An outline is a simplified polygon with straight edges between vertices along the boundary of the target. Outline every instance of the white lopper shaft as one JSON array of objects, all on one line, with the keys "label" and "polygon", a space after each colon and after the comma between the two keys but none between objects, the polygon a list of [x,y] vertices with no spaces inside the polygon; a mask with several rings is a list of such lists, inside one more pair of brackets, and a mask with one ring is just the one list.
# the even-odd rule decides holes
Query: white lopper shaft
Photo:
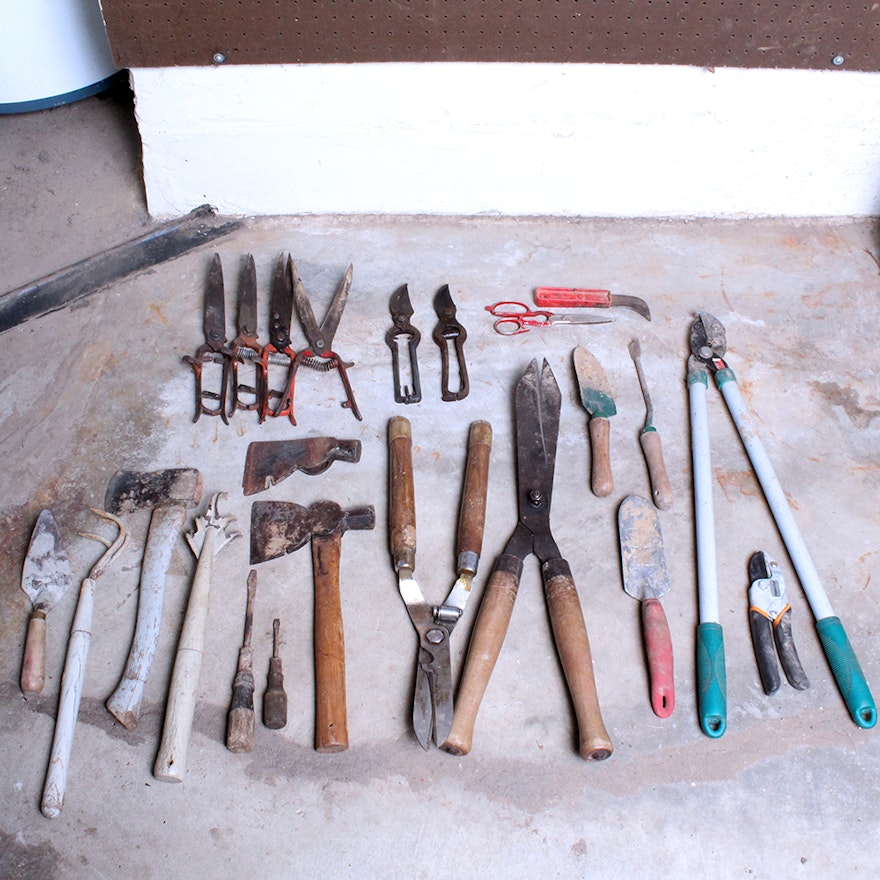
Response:
[{"label": "white lopper shaft", "polygon": [[700,623],[720,623],[718,595],[715,528],[712,492],[712,477],[707,408],[707,386],[699,381],[692,381],[689,385],[692,453],[694,477],[694,503],[695,507],[699,619]]},{"label": "white lopper shaft", "polygon": [[765,449],[755,430],[747,408],[735,379],[729,379],[720,384],[720,389],[742,440],[795,569],[816,620],[834,616],[834,612],[808,550],[803,540],[788,503]]}]

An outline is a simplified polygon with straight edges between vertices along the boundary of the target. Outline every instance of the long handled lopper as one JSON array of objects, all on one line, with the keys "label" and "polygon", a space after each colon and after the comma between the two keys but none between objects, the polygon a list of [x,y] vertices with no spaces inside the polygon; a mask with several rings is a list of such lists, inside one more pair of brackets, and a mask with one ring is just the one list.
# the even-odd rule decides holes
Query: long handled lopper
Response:
[{"label": "long handled lopper", "polygon": [[691,411],[696,511],[700,624],[698,631],[698,683],[700,723],[709,736],[721,736],[726,726],[726,704],[723,637],[718,617],[718,609],[707,417],[706,410],[707,371],[711,371],[735,424],[814,615],[820,640],[838,686],[853,720],[860,728],[873,728],[877,721],[876,707],[861,668],[841,622],[835,614],[765,449],[757,434],[734,374],[725,361],[726,333],[722,324],[710,314],[701,312],[691,327],[688,381]]}]

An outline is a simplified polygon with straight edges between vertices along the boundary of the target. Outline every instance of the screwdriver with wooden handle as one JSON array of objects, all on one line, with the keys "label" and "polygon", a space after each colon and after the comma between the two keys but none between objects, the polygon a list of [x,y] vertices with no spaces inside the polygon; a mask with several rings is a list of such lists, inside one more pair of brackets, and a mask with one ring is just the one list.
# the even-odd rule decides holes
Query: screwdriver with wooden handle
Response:
[{"label": "screwdriver with wooden handle", "polygon": [[279,654],[280,628],[280,620],[276,618],[273,622],[273,652],[270,662],[266,689],[263,699],[263,720],[264,726],[270,729],[281,729],[287,725],[287,695],[284,688],[283,665]]},{"label": "screwdriver with wooden handle", "polygon": [[646,407],[646,422],[640,434],[640,442],[648,468],[651,485],[651,495],[656,507],[662,510],[668,509],[673,504],[673,493],[664,462],[660,435],[653,424],[653,406],[640,360],[641,351],[639,341],[634,339],[629,343],[628,350],[636,368],[642,394]]},{"label": "screwdriver with wooden handle", "polygon": [[255,740],[255,720],[254,699],[255,683],[253,671],[252,631],[253,627],[253,605],[257,582],[256,570],[250,570],[247,581],[247,597],[243,643],[239,653],[238,665],[233,684],[232,695],[227,721],[226,745],[229,750],[236,753],[253,751]]}]

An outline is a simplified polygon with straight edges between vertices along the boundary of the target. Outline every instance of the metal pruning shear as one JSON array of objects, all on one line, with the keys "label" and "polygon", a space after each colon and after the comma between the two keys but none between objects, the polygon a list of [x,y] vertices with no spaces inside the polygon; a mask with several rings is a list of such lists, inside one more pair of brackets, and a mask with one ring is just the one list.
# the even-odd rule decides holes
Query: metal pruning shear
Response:
[{"label": "metal pruning shear", "polygon": [[809,681],[800,661],[792,634],[791,609],[786,592],[784,580],[778,563],[762,551],[753,554],[749,562],[749,576],[751,583],[748,593],[750,629],[760,676],[765,694],[770,695],[779,689],[781,681],[776,660],[777,651],[786,678],[793,687],[800,690],[809,689]]},{"label": "metal pruning shear", "polygon": [[300,323],[309,345],[298,353],[292,365],[287,388],[288,399],[284,401],[289,407],[289,418],[294,425],[293,401],[296,373],[300,365],[321,371],[338,370],[347,396],[340,406],[351,410],[356,419],[362,420],[347,374],[347,368],[354,365],[344,361],[333,349],[333,339],[347,302],[354,268],[350,265],[330,304],[322,322],[318,325],[308,296],[293,260],[289,258],[289,269],[293,286],[293,300]]},{"label": "metal pruning shear", "polygon": [[873,728],[877,721],[876,707],[859,663],[840,620],[836,617],[766,451],[759,438],[733,372],[724,359],[727,350],[725,328],[716,317],[701,311],[691,326],[687,382],[689,391],[693,456],[700,622],[698,629],[697,668],[700,722],[704,732],[713,737],[721,736],[726,728],[726,681],[723,638],[719,615],[707,406],[708,372],[712,373],[732,417],[814,615],[821,644],[853,721],[861,728]]},{"label": "metal pruning shear", "polygon": [[[237,317],[237,335],[224,350],[229,359],[231,367],[231,386],[232,398],[229,408],[229,417],[233,416],[237,410],[259,411],[268,394],[268,375],[267,364],[263,359],[263,348],[258,344],[257,323],[257,289],[255,264],[253,256],[249,254],[244,259],[240,275]],[[253,363],[255,371],[253,386],[239,384],[238,375],[239,365],[247,362]],[[254,396],[251,402],[244,403],[241,398],[241,392]]]},{"label": "metal pruning shear", "polygon": [[[386,332],[385,341],[391,350],[395,392],[394,396],[397,403],[411,404],[421,401],[421,390],[416,350],[422,335],[412,324],[410,320],[414,313],[409,297],[408,286],[404,284],[393,293],[389,302],[389,309],[394,325]],[[408,353],[408,374],[411,385],[402,379],[400,351],[405,345]]]},{"label": "metal pruning shear", "polygon": [[[448,285],[444,285],[436,293],[433,302],[433,306],[438,317],[438,323],[433,330],[432,337],[440,349],[441,355],[441,399],[448,402],[465,399],[469,392],[469,382],[464,353],[464,344],[468,333],[456,317],[457,309],[452,299]],[[459,387],[457,391],[452,391],[449,386],[450,344],[454,348],[459,376]]]},{"label": "metal pruning shear", "polygon": [[577,590],[567,561],[562,557],[552,534],[549,523],[561,404],[560,390],[546,359],[540,371],[536,360],[532,361],[515,388],[518,507],[518,523],[496,564],[481,601],[457,697],[452,731],[442,747],[451,754],[464,755],[470,751],[476,716],[507,631],[525,558],[532,553],[538,557],[556,645],[578,722],[580,755],[587,760],[600,761],[612,755],[613,747],[602,720],[595,683],[589,641]]},{"label": "metal pruning shear", "polygon": [[477,570],[483,539],[488,473],[492,436],[491,425],[483,420],[475,422],[470,426],[465,480],[460,506],[456,568],[457,579],[444,602],[438,606],[429,605],[413,575],[415,564],[416,536],[411,425],[405,417],[391,418],[389,426],[390,482],[390,545],[400,593],[419,638],[412,720],[415,733],[422,748],[428,749],[432,738],[438,746],[445,742],[453,724],[453,690],[449,639],[463,613]]},{"label": "metal pruning shear", "polygon": [[[259,422],[264,422],[267,416],[278,417],[288,416],[291,422],[295,424],[293,416],[292,387],[294,379],[294,365],[297,353],[292,349],[290,334],[293,304],[293,293],[290,280],[290,257],[282,254],[277,263],[270,294],[270,317],[269,332],[270,342],[262,349],[261,364],[266,376],[266,391],[260,403],[259,412]],[[269,388],[268,365],[279,359],[288,365],[284,389],[280,391]],[[274,409],[270,408],[270,398],[281,398]]]},{"label": "metal pruning shear", "polygon": [[576,315],[555,313],[548,310],[538,310],[530,308],[527,304],[515,301],[501,301],[485,307],[486,311],[498,319],[493,323],[493,329],[501,335],[510,336],[529,332],[532,327],[540,327],[560,325],[598,324],[612,322],[613,318],[593,315]]},{"label": "metal pruning shear", "polygon": [[[191,365],[195,376],[195,411],[193,422],[197,422],[202,414],[221,417],[224,423],[228,423],[226,402],[231,373],[231,363],[225,352],[226,340],[224,285],[221,258],[215,253],[210,266],[205,296],[203,326],[205,343],[198,348],[194,356],[184,356],[183,361]],[[222,362],[222,374],[220,392],[203,390],[203,368],[206,363]],[[217,405],[213,407],[206,405],[205,400],[216,401]]]}]

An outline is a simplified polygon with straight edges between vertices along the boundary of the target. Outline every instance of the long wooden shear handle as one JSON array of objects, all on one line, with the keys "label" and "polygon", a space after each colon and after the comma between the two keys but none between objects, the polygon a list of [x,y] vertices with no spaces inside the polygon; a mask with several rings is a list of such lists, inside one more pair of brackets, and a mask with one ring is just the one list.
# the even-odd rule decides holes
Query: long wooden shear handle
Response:
[{"label": "long wooden shear handle", "polygon": [[483,420],[474,422],[470,427],[465,479],[460,509],[458,529],[458,553],[460,558],[463,554],[474,554],[473,568],[474,573],[481,552],[483,539],[487,494],[488,473],[492,441],[492,429],[489,423]]},{"label": "long wooden shear handle", "polygon": [[413,571],[415,567],[416,539],[416,526],[412,456],[412,435],[410,422],[405,417],[397,416],[390,419],[388,436],[390,460],[389,495],[389,522],[391,554],[396,568],[406,567]]},{"label": "long wooden shear handle", "polygon": [[563,559],[551,559],[541,567],[553,633],[575,711],[579,732],[579,753],[584,759],[594,761],[607,759],[613,753],[613,745],[605,728],[599,705],[588,636],[576,587],[567,562]]},{"label": "long wooden shear handle", "polygon": [[501,555],[485,590],[476,620],[456,700],[452,728],[441,748],[454,755],[467,755],[471,749],[474,727],[480,705],[506,635],[519,585],[522,563],[518,557]]}]

